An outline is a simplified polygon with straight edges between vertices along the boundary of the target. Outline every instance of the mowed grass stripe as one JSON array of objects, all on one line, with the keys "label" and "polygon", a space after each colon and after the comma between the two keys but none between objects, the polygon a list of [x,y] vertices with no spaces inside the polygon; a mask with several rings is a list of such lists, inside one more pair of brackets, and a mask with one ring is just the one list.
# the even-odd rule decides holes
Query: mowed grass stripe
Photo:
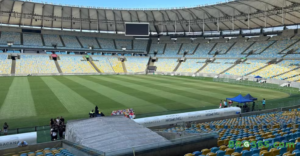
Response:
[{"label": "mowed grass stripe", "polygon": [[[191,84],[186,84],[188,85],[192,85],[193,83],[197,83],[198,84],[194,86],[198,86],[203,89],[210,88],[214,89],[215,88],[218,90],[223,90],[224,92],[228,92],[237,93],[234,95],[241,94],[245,95],[249,93],[256,97],[261,99],[264,98],[273,99],[284,98],[289,96],[288,94],[280,91],[269,89],[262,88],[249,86],[245,86],[232,84],[228,84],[216,82],[212,82],[201,80],[194,80],[187,78],[174,77],[164,76],[149,76],[152,77],[157,78],[170,79],[170,81],[174,81],[179,80],[176,82],[190,82]],[[143,78],[146,76],[137,76]]]},{"label": "mowed grass stripe", "polygon": [[189,95],[190,93],[182,91],[179,91],[175,89],[166,87],[164,86],[157,85],[155,82],[151,82],[135,77],[122,76],[120,75],[118,76],[113,76],[112,78],[118,79],[118,80],[127,82],[138,85],[143,86],[145,86],[145,89],[152,89],[153,92],[164,92],[161,95],[172,99],[177,101],[181,103],[184,103],[191,106],[196,108],[211,105],[211,103],[206,100],[208,99],[201,98],[201,97],[197,95],[198,97],[191,95]]},{"label": "mowed grass stripe", "polygon": [[[140,77],[132,76],[133,77],[129,77],[134,79],[134,81],[138,81],[149,85],[149,87],[153,87],[158,88],[164,91],[169,92],[182,96],[198,100],[198,105],[200,104],[201,106],[206,105],[213,105],[219,102],[220,100],[220,98],[225,98],[227,97],[222,94],[216,95],[213,94],[215,93],[208,93],[185,87],[181,87],[175,84],[161,83],[159,83],[154,80],[150,80],[146,78],[142,78],[142,80]],[[127,77],[122,76],[122,77],[126,78],[130,78],[126,76]]]},{"label": "mowed grass stripe", "polygon": [[32,98],[31,92],[29,84],[27,77],[17,77],[15,78],[14,78],[6,97],[4,103],[1,108],[0,113],[0,119],[9,119],[27,117],[32,117],[36,116],[36,112],[33,99]]},{"label": "mowed grass stripe", "polygon": [[81,114],[85,113],[85,114],[95,107],[95,105],[86,99],[82,97],[82,96],[71,89],[64,84],[60,82],[52,77],[42,77],[42,79],[46,84],[52,91],[69,112],[74,114],[83,113]]},{"label": "mowed grass stripe", "polygon": [[209,88],[210,87],[203,88],[202,85],[200,86],[196,83],[186,85],[183,81],[173,81],[170,79],[163,79],[150,76],[147,77],[143,77],[143,79],[145,79],[148,81],[155,82],[159,85],[174,88],[172,87],[176,86],[176,89],[193,93],[197,94],[214,98],[217,97],[229,97],[236,96],[236,92],[224,92],[224,87],[222,91]]},{"label": "mowed grass stripe", "polygon": [[[109,97],[103,95],[97,91],[94,90],[88,87],[89,86],[84,83],[81,83],[72,79],[68,79],[70,78],[68,77],[62,76],[64,77],[54,77],[56,80],[65,85],[79,95],[87,100],[91,103],[98,106],[98,107],[101,111],[115,109],[121,109],[125,107],[124,105],[113,100]],[[89,111],[85,113],[87,113],[93,109],[95,108],[88,105],[84,109],[89,109]],[[99,88],[96,89],[99,90]]]},{"label": "mowed grass stripe", "polygon": [[14,77],[0,77],[0,82],[1,80],[0,86],[1,90],[0,88],[0,109],[4,103],[4,102],[9,91],[9,89],[14,79]]},{"label": "mowed grass stripe", "polygon": [[94,82],[92,81],[87,80],[83,77],[77,76],[73,76],[75,77],[66,77],[69,79],[73,81],[81,84],[85,84],[85,86],[113,100],[118,103],[120,103],[127,108],[132,108],[134,107],[136,111],[140,113],[144,113],[149,112],[147,113],[155,112],[166,111],[168,110],[160,106],[154,105],[153,104],[149,102],[138,98],[139,97],[129,95],[119,91]]},{"label": "mowed grass stripe", "polygon": [[60,101],[51,90],[40,77],[28,77],[28,79],[30,86],[31,92],[34,102],[37,115],[42,115],[40,116],[47,115],[56,115],[58,114],[63,115],[67,113],[69,113],[62,103]]},{"label": "mowed grass stripe", "polygon": [[96,76],[92,76],[88,78],[85,79],[87,79],[103,85],[113,88],[130,95],[134,96],[138,96],[139,98],[152,103],[156,105],[158,105],[165,108],[169,110],[188,109],[192,108],[191,107],[191,106],[179,102],[165,96],[165,92],[161,91],[154,90],[150,88],[123,81],[118,80],[111,77],[107,77],[103,76],[102,77]]}]

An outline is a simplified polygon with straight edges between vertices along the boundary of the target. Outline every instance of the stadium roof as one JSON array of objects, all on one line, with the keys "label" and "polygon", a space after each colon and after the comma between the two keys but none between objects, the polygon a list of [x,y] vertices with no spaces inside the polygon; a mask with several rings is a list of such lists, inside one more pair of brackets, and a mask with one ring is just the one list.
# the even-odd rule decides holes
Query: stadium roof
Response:
[{"label": "stadium roof", "polygon": [[18,26],[26,26],[63,29],[78,29],[83,31],[87,30],[100,31],[125,32],[125,22],[149,22],[151,32],[161,33],[162,32],[193,32],[214,31],[229,30],[248,29],[268,27],[274,27],[286,25],[300,24],[300,0],[236,0],[218,4],[185,8],[155,9],[110,9],[94,7],[89,7],[67,6],[33,2],[29,1],[9,0],[0,0],[0,22],[2,25],[6,24]]}]

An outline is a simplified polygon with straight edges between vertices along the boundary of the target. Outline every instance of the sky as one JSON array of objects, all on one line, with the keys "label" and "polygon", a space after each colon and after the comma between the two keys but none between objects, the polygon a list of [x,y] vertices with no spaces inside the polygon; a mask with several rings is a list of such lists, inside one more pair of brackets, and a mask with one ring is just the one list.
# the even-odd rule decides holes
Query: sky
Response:
[{"label": "sky", "polygon": [[[217,2],[226,1],[224,0],[149,0],[151,1],[145,0],[41,0],[44,2],[60,4],[66,5],[64,4],[71,5],[90,6],[99,7],[120,8],[162,8],[181,7],[185,7],[183,6],[189,7],[198,5],[209,4],[213,4]],[[39,0],[33,0],[36,1],[41,1]]]}]

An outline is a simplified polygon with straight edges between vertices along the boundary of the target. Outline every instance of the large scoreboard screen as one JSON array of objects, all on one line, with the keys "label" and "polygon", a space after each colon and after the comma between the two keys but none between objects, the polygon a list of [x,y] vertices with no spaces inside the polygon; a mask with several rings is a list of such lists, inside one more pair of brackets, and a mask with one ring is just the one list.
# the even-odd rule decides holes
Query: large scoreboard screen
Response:
[{"label": "large scoreboard screen", "polygon": [[125,24],[125,30],[126,28],[125,35],[128,36],[149,36],[149,23],[134,23],[128,22],[126,23]]}]

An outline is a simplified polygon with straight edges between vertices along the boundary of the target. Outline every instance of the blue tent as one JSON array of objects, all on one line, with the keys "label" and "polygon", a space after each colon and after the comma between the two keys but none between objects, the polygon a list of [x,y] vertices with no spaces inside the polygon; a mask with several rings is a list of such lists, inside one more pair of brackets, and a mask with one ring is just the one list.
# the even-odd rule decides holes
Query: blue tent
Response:
[{"label": "blue tent", "polygon": [[256,98],[255,98],[249,94],[248,93],[245,97],[244,95],[244,98],[255,101],[256,100],[258,99]]},{"label": "blue tent", "polygon": [[253,100],[248,99],[244,98],[241,94],[237,96],[232,98],[225,98],[228,100],[232,100],[230,101],[241,103],[252,102]]},{"label": "blue tent", "polygon": [[258,79],[262,78],[263,77],[258,76],[254,77]]}]

